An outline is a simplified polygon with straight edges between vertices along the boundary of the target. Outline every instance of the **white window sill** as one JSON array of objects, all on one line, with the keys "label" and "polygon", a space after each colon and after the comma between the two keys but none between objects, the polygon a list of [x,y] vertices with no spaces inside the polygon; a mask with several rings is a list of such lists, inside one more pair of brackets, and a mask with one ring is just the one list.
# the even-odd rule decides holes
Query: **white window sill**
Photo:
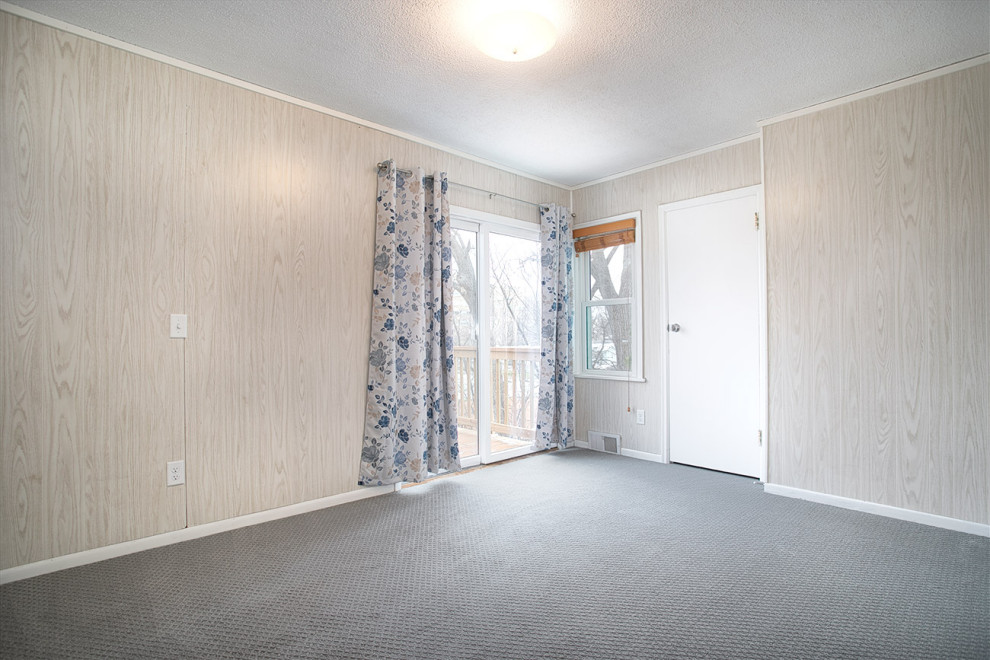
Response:
[{"label": "white window sill", "polygon": [[591,374],[585,373],[579,373],[574,375],[577,380],[579,379],[607,380],[621,382],[643,383],[647,382],[645,378],[635,376],[633,377],[622,375]]}]

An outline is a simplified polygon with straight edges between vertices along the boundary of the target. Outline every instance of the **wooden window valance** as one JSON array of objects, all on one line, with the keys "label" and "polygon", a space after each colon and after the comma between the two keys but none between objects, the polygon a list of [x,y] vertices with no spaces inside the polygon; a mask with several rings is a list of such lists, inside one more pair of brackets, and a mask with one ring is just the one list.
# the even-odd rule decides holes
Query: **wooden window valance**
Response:
[{"label": "wooden window valance", "polygon": [[635,218],[620,220],[577,229],[573,230],[574,248],[577,253],[606,248],[635,242]]}]

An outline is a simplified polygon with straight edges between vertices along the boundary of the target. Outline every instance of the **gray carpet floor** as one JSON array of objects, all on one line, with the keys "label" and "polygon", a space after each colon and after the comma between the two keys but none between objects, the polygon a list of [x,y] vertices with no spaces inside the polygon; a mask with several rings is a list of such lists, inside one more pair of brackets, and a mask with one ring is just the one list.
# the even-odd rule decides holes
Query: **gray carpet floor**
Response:
[{"label": "gray carpet floor", "polygon": [[990,654],[990,539],[766,494],[751,479],[570,449],[442,479],[396,493],[9,584],[0,589],[0,654],[5,658],[198,658],[989,658]]}]

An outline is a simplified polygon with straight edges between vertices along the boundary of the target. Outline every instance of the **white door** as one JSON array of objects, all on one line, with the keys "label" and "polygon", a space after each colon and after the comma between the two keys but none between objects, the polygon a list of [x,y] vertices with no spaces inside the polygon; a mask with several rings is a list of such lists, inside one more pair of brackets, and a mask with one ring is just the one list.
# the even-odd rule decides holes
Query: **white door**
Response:
[{"label": "white door", "polygon": [[758,188],[750,188],[660,207],[665,234],[667,302],[668,394],[669,461],[756,477],[761,477],[761,323],[761,298],[760,233],[756,228],[756,214],[759,208]]}]

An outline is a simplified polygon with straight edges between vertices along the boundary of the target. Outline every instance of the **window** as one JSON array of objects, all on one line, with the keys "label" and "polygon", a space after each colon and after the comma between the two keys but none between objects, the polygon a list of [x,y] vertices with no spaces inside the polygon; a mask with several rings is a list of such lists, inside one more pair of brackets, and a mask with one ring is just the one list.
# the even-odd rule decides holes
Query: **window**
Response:
[{"label": "window", "polygon": [[576,358],[578,376],[621,379],[642,380],[641,269],[640,213],[636,212],[607,218],[575,228],[575,323],[577,331]]}]

